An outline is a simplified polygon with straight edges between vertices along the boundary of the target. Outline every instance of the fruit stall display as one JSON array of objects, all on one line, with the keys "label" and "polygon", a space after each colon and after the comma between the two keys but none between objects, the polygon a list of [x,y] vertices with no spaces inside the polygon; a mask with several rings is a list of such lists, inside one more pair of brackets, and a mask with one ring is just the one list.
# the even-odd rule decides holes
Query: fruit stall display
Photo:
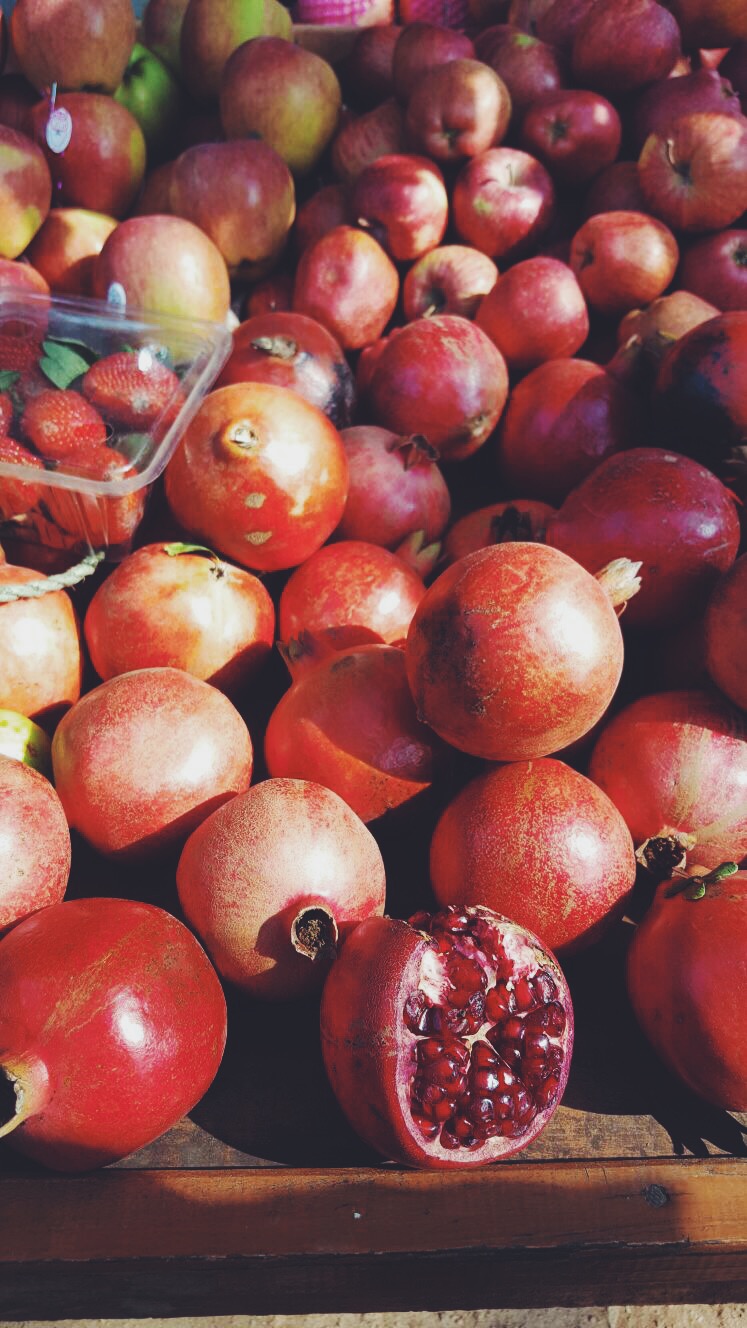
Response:
[{"label": "fruit stall display", "polygon": [[62,25],[50,0],[19,0],[0,20],[0,1310],[6,1319],[743,1299],[747,1290],[747,547],[747,7],[739,0],[313,0],[147,0],[70,0]]}]

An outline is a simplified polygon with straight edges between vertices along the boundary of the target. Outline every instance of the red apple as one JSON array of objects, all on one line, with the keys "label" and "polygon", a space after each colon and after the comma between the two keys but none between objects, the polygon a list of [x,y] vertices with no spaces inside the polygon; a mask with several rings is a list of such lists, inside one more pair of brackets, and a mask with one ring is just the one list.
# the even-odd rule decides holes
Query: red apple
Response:
[{"label": "red apple", "polygon": [[573,356],[583,344],[589,332],[588,309],[576,277],[569,266],[551,257],[538,256],[516,264],[500,277],[479,308],[476,321],[500,349],[513,373],[523,373],[550,359]]},{"label": "red apple", "polygon": [[457,59],[421,74],[407,102],[405,121],[407,130],[414,148],[439,161],[451,161],[473,156],[501,142],[507,130],[511,114],[511,100],[506,86],[494,71],[479,61],[470,59]]},{"label": "red apple", "polygon": [[500,147],[489,149],[467,161],[457,177],[452,192],[452,217],[455,230],[461,239],[497,260],[512,260],[534,246],[547,229],[553,217],[556,193],[550,175],[536,159],[518,149]]},{"label": "red apple", "polygon": [[677,120],[668,131],[652,133],[644,144],[639,160],[639,172],[642,191],[652,213],[674,229],[689,232],[717,230],[732,225],[747,208],[747,119],[722,113],[704,112],[685,115]]},{"label": "red apple", "polygon": [[180,43],[181,37],[181,29],[188,0],[149,0],[143,12],[142,23],[142,42],[171,68],[177,74],[181,73]]},{"label": "red apple", "polygon": [[43,153],[31,139],[19,131],[0,125],[0,257],[14,259],[22,253],[41,226],[49,210],[52,191],[50,173]]},{"label": "red apple", "polygon": [[29,247],[27,257],[49,284],[50,289],[58,293],[91,295],[94,263],[106,240],[118,224],[114,218],[95,212],[74,208],[55,208],[50,211],[44,223]]},{"label": "red apple", "polygon": [[347,188],[343,184],[335,183],[316,189],[297,210],[293,231],[293,237],[296,251],[299,255],[320,237],[337,226],[347,224],[350,216]]},{"label": "red apple", "polygon": [[340,226],[329,232],[304,251],[298,263],[293,294],[293,310],[317,319],[330,330],[345,350],[359,349],[373,342],[380,336],[394,312],[399,292],[399,278],[396,268],[379,243],[367,232],[348,226]]},{"label": "red apple", "polygon": [[596,92],[581,90],[561,90],[529,108],[521,126],[519,137],[520,146],[540,159],[557,181],[566,184],[586,183],[617,158],[622,132],[620,117],[610,102]]},{"label": "red apple", "polygon": [[341,86],[331,65],[313,52],[280,37],[257,37],[238,47],[227,61],[221,77],[220,106],[223,127],[228,140],[258,136],[281,156],[295,175],[305,175],[314,169],[336,130],[341,108]]},{"label": "red apple", "polygon": [[499,481],[503,492],[520,493],[556,506],[607,456],[640,442],[643,421],[637,399],[598,365],[583,359],[559,357],[537,367],[515,386],[499,429],[496,458]]},{"label": "red apple", "polygon": [[21,292],[35,292],[41,294],[49,294],[49,286],[41,274],[28,262],[21,260],[17,261],[0,258],[0,293],[6,293],[13,290]]},{"label": "red apple", "polygon": [[407,151],[404,118],[398,103],[393,99],[389,99],[370,111],[345,123],[334,137],[331,152],[331,162],[334,173],[339,181],[350,184],[365,166],[382,156]]},{"label": "red apple", "polygon": [[39,100],[39,94],[23,75],[16,73],[9,73],[0,77],[0,123],[32,137],[33,130],[30,112]]},{"label": "red apple", "polygon": [[410,154],[397,154],[381,157],[363,169],[352,186],[350,201],[350,215],[357,225],[369,231],[396,262],[411,262],[439,244],[445,232],[448,219],[449,201],[442,174],[436,165],[426,158]]},{"label": "red apple", "polygon": [[475,248],[461,245],[445,245],[431,250],[416,261],[406,274],[402,287],[404,316],[406,321],[435,314],[454,314],[473,320],[482,298],[494,286],[499,270],[489,257]]},{"label": "red apple", "polygon": [[360,110],[371,109],[394,94],[393,75],[393,60],[394,50],[403,31],[401,25],[390,23],[364,28],[356,35],[352,48],[337,69],[342,85],[346,103]]},{"label": "red apple", "polygon": [[747,229],[730,229],[706,236],[690,245],[684,252],[678,276],[679,287],[717,306],[719,310],[747,310]]},{"label": "red apple", "polygon": [[171,177],[170,204],[173,213],[193,222],[215,243],[229,268],[251,279],[264,275],[274,266],[283,249],[295,215],[295,194],[292,176],[285,162],[272,147],[257,138],[221,143],[201,144],[186,150],[174,164]]},{"label": "red apple", "polygon": [[498,15],[494,21],[506,21],[531,35],[538,35],[537,30],[544,15],[553,3],[553,0],[510,0],[507,11]]},{"label": "red apple", "polygon": [[683,45],[688,49],[732,46],[735,42],[747,39],[747,9],[742,0],[668,0],[671,10],[681,29]]},{"label": "red apple", "polygon": [[56,84],[60,90],[90,89],[112,94],[121,81],[136,35],[135,15],[131,0],[67,0],[62,8],[56,0],[17,0],[11,19],[11,33],[13,48],[22,72],[35,87],[41,90]]},{"label": "red apple", "polygon": [[189,0],[181,26],[180,43],[181,72],[188,90],[196,100],[207,101],[219,97],[222,72],[229,57],[242,43],[261,35],[291,38],[292,20],[288,9],[277,0]]},{"label": "red apple", "polygon": [[39,102],[32,112],[32,121],[37,142],[42,145],[52,175],[55,206],[77,207],[120,218],[128,213],[136,198],[144,177],[146,161],[146,146],[141,128],[132,114],[111,97],[89,92],[72,92],[56,98],[54,117],[66,112],[70,119],[70,139],[61,150],[51,130],[50,106],[47,101]]},{"label": "red apple", "polygon": [[466,34],[433,22],[415,20],[405,25],[395,46],[392,59],[392,79],[394,94],[403,102],[407,101],[420,75],[455,59],[475,58],[475,48],[473,42]]},{"label": "red apple", "polygon": [[147,173],[140,193],[133,211],[133,215],[145,215],[166,214],[170,213],[170,193],[174,162],[170,160],[155,167]]},{"label": "red apple", "polygon": [[747,111],[747,38],[734,44],[719,65],[719,74],[730,82],[740,99],[743,110]]},{"label": "red apple", "polygon": [[551,46],[509,24],[499,24],[486,29],[477,37],[475,47],[477,58],[489,65],[502,79],[509,91],[514,119],[518,118],[529,105],[565,85],[564,73],[557,51]]},{"label": "red apple", "polygon": [[668,133],[674,122],[682,116],[694,113],[711,111],[737,116],[741,114],[740,100],[729,81],[718,70],[700,69],[680,77],[660,80],[644,90],[635,100],[628,121],[631,145],[638,154],[651,132]]},{"label": "red apple", "polygon": [[227,268],[220,252],[207,235],[190,222],[178,217],[162,215],[129,218],[120,224],[105,243],[94,268],[93,294],[105,300],[114,284],[123,289],[129,306],[167,315],[219,321],[225,320],[230,304],[230,288]]},{"label": "red apple", "polygon": [[640,186],[637,161],[615,161],[595,177],[584,200],[583,213],[587,217],[610,211],[645,211],[646,205]]},{"label": "red apple", "polygon": [[679,250],[675,239],[668,227],[643,212],[609,211],[589,218],[576,233],[572,242],[570,264],[576,275],[586,300],[593,309],[607,316],[616,316],[648,304],[662,294],[673,279],[679,259]]},{"label": "red apple", "polygon": [[549,0],[538,15],[535,27],[536,34],[540,39],[554,47],[562,57],[570,61],[575,34],[580,24],[597,0]]},{"label": "red apple", "polygon": [[630,93],[667,76],[680,55],[680,33],[676,22],[669,11],[655,0],[596,0],[577,27],[572,45],[572,68],[575,79],[581,86],[603,91],[612,97]]}]

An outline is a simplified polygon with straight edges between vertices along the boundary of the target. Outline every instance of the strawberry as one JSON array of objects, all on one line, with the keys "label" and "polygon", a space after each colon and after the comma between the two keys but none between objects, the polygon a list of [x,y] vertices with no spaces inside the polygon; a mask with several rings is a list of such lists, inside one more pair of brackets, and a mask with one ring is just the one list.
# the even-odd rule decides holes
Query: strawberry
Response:
[{"label": "strawberry", "polygon": [[[128,545],[143,515],[146,489],[141,489],[118,497],[71,491],[50,486],[45,497],[45,503],[51,516],[60,528],[94,549]],[[94,447],[84,461],[86,478],[100,481],[129,478],[138,472],[124,455],[111,448]]]},{"label": "strawberry", "polygon": [[174,414],[183,401],[178,376],[147,350],[114,353],[96,362],[83,377],[82,388],[84,394],[115,426],[135,430],[148,429],[165,411]]},{"label": "strawberry", "polygon": [[0,392],[0,437],[9,434],[14,412],[13,401],[9,394],[5,392]]},{"label": "strawberry", "polygon": [[21,418],[21,429],[24,435],[44,457],[51,460],[71,462],[80,461],[85,463],[93,448],[103,447],[108,435],[107,426],[95,408],[76,391],[70,390],[49,389],[41,392],[28,402]]},{"label": "strawberry", "polygon": [[35,338],[28,336],[17,336],[5,331],[0,334],[0,371],[8,371],[13,372],[27,370],[37,363],[42,354],[42,348]]},{"label": "strawberry", "polygon": [[418,21],[445,27],[460,29],[466,25],[468,18],[468,9],[467,0],[398,0],[399,23],[406,24]]},{"label": "strawberry", "polygon": [[[34,507],[39,500],[42,488],[37,484],[0,474],[0,518],[6,520],[24,513]],[[15,440],[3,434],[0,438],[0,463],[26,466],[42,470],[44,469],[42,461]]]}]

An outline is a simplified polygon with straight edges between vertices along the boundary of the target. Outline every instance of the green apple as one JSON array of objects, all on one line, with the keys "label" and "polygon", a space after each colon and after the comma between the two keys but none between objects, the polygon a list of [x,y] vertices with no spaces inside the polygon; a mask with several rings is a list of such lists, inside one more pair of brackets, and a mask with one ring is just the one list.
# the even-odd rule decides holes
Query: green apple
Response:
[{"label": "green apple", "polygon": [[139,123],[145,138],[150,158],[159,157],[167,153],[179,122],[182,110],[182,98],[178,82],[172,72],[155,54],[142,44],[135,43],[121,83],[114,94],[115,100],[127,108]]},{"label": "green apple", "polygon": [[52,775],[51,754],[51,743],[47,734],[31,720],[17,712],[0,708],[0,754],[23,762],[50,779]]}]

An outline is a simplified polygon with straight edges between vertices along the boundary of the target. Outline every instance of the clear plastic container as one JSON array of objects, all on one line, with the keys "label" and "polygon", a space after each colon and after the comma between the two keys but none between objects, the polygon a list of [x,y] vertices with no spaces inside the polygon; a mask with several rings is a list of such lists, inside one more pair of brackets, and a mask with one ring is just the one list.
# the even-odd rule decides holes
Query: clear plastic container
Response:
[{"label": "clear plastic container", "polygon": [[169,318],[121,310],[100,301],[0,291],[0,539],[68,551],[72,556],[101,551],[113,559],[127,553],[144,513],[147,497],[231,351],[231,333],[223,324]]}]

